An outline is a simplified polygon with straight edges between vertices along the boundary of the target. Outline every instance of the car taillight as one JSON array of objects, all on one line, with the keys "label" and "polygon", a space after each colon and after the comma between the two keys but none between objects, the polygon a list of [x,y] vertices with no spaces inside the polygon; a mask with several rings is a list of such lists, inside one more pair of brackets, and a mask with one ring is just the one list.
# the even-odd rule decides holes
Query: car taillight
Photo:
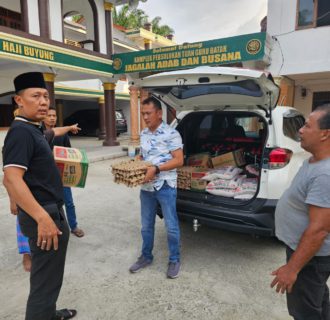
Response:
[{"label": "car taillight", "polygon": [[292,151],[287,149],[281,148],[276,148],[271,151],[269,155],[269,168],[271,169],[275,169],[282,168],[288,164],[290,160],[292,155]]}]

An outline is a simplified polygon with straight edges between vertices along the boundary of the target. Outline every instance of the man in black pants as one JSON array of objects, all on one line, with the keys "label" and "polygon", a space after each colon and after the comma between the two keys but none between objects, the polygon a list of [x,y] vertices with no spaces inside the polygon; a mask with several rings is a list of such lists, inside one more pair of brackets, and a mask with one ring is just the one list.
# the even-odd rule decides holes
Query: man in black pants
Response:
[{"label": "man in black pants", "polygon": [[62,285],[67,245],[69,237],[69,232],[62,208],[63,202],[63,195],[61,179],[50,148],[43,134],[41,122],[46,116],[49,106],[49,96],[42,74],[37,72],[32,72],[18,75],[14,81],[16,94],[15,100],[20,110],[20,116],[15,118],[5,139],[3,153],[4,184],[9,194],[19,209],[18,217],[22,232],[29,238],[29,244],[31,249],[32,261],[30,280],[30,292],[27,305],[25,320],[45,320],[70,319],[76,315],[76,311],[65,309],[56,312],[56,302]]}]

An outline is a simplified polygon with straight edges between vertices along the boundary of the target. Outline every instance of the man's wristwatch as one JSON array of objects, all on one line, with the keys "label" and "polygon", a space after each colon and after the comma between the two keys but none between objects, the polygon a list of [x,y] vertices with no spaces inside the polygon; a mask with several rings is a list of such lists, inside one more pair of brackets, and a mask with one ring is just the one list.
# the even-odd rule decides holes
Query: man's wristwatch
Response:
[{"label": "man's wristwatch", "polygon": [[154,166],[156,170],[155,174],[156,172],[157,176],[160,172],[160,170],[158,166],[154,165]]}]

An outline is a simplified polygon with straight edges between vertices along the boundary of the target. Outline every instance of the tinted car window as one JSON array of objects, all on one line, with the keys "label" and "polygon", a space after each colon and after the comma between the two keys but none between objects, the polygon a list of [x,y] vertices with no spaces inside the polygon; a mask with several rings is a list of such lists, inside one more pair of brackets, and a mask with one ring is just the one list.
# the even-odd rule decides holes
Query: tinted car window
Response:
[{"label": "tinted car window", "polygon": [[261,118],[250,116],[252,117],[247,117],[235,118],[234,122],[236,123],[234,124],[243,127],[246,136],[250,137],[259,138],[260,134],[260,133],[264,128],[264,123],[259,119]]},{"label": "tinted car window", "polygon": [[116,119],[124,119],[124,117],[122,113],[117,111],[116,112]]},{"label": "tinted car window", "polygon": [[305,120],[303,116],[292,111],[289,111],[283,115],[283,131],[284,135],[296,141],[299,141],[299,129],[304,125],[305,121]]},{"label": "tinted car window", "polygon": [[208,116],[204,117],[200,124],[199,133],[199,137],[207,137],[209,134],[211,129],[212,121],[212,116],[210,115],[206,115]]},{"label": "tinted car window", "polygon": [[199,85],[172,87],[171,93],[176,97],[180,99],[185,99],[197,96],[212,94],[237,94],[256,97],[261,97],[263,93],[262,92],[260,86],[255,82],[251,80],[244,80],[246,81],[241,81],[233,83],[210,84],[206,85]]}]

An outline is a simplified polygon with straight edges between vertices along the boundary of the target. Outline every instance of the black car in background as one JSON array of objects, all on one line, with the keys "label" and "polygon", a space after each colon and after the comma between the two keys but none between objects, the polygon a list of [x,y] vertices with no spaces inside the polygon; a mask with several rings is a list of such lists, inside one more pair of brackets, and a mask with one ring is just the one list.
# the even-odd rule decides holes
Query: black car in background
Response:
[{"label": "black car in background", "polygon": [[[65,126],[74,124],[78,123],[81,130],[77,135],[84,136],[98,136],[99,130],[99,109],[86,109],[84,110],[79,110],[73,113],[64,120],[64,124]],[[127,123],[123,113],[121,110],[116,110],[116,132],[118,137],[120,133],[127,133]]]}]

